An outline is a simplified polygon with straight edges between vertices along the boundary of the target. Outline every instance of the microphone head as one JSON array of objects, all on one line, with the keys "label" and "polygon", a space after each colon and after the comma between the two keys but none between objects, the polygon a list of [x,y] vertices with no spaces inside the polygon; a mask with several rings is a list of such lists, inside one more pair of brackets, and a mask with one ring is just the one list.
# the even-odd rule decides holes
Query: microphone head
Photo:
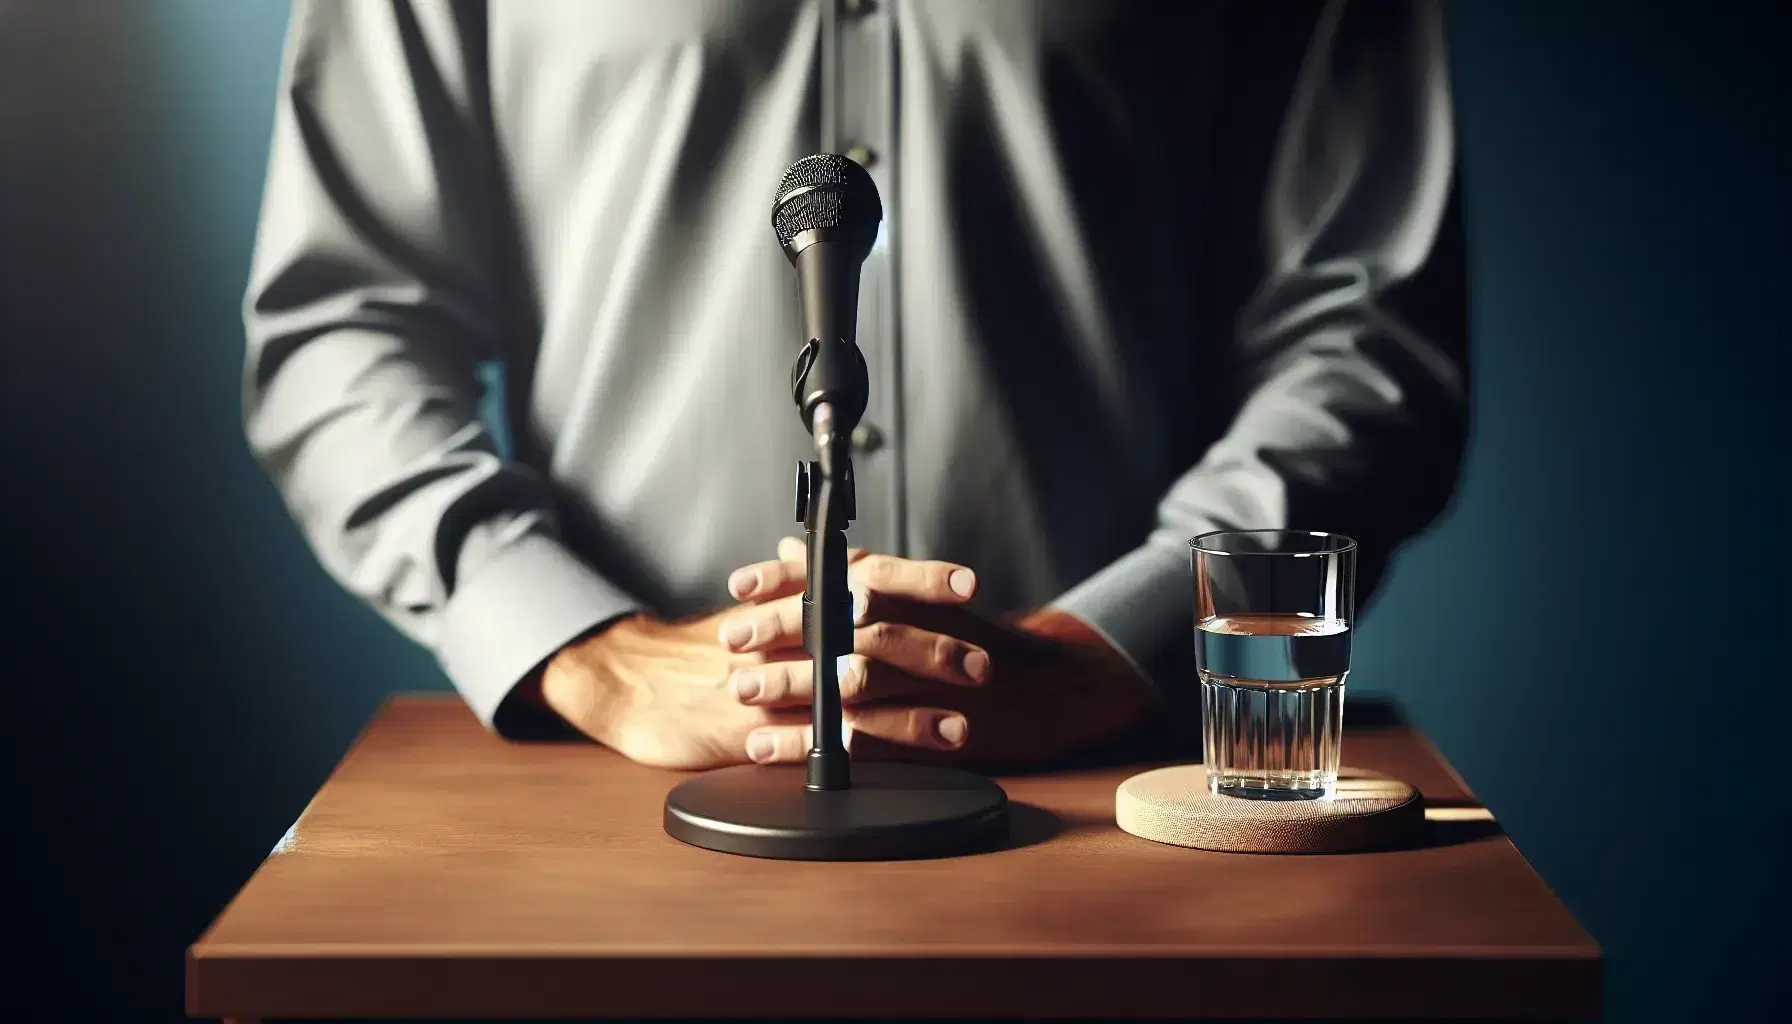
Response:
[{"label": "microphone head", "polygon": [[834,154],[817,154],[800,159],[786,170],[779,184],[771,220],[787,257],[794,262],[801,251],[817,241],[840,241],[852,245],[861,260],[870,250],[882,218],[881,202],[876,186],[864,168],[849,158]]}]

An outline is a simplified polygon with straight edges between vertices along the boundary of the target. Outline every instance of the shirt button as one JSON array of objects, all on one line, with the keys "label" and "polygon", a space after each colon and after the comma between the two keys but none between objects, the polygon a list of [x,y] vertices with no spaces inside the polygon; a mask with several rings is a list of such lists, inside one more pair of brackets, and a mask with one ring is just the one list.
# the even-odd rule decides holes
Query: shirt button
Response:
[{"label": "shirt button", "polygon": [[873,424],[862,421],[853,431],[851,441],[855,454],[868,456],[876,453],[884,447],[886,439],[882,430]]},{"label": "shirt button", "polygon": [[849,17],[856,17],[872,13],[876,6],[874,0],[840,0],[840,10]]},{"label": "shirt button", "polygon": [[844,155],[849,159],[868,169],[875,164],[878,155],[868,147],[862,144],[855,144],[849,148]]}]

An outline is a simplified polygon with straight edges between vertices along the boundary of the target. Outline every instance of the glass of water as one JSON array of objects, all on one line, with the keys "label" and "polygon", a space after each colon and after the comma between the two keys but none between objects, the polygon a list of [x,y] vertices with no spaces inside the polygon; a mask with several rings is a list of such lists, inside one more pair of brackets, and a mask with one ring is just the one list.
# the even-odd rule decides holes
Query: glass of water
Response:
[{"label": "glass of water", "polygon": [[1342,713],[1354,615],[1356,541],[1338,534],[1288,530],[1211,532],[1192,539],[1196,616],[1195,645],[1203,705],[1204,755],[1210,789],[1217,794],[1246,798],[1295,800],[1331,798],[1340,765]]}]

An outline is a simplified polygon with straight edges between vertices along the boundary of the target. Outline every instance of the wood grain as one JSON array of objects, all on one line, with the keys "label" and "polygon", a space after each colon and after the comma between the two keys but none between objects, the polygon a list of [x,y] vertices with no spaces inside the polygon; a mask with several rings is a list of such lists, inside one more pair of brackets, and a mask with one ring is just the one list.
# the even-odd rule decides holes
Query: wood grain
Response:
[{"label": "wood grain", "polygon": [[[1599,1011],[1600,952],[1503,835],[1487,822],[1440,822],[1407,849],[1324,857],[1219,854],[1166,846],[1125,834],[1114,824],[1114,788],[1139,766],[1002,780],[1018,811],[1012,848],[975,857],[899,863],[792,863],[733,857],[684,846],[661,830],[662,799],[681,774],[639,767],[591,744],[514,744],[489,736],[453,697],[401,697],[384,708],[238,897],[188,953],[189,1011],[200,1017],[895,1016],[1506,1016],[1592,1017]],[[1473,798],[1418,735],[1398,726],[1346,731],[1349,762],[1410,781],[1441,807],[1473,808]]]}]

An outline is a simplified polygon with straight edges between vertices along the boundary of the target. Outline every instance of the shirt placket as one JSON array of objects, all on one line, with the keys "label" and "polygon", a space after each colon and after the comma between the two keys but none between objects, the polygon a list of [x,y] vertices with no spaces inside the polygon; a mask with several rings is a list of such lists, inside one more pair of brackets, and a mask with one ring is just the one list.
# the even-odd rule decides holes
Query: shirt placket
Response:
[{"label": "shirt placket", "polygon": [[900,325],[895,275],[897,266],[895,123],[895,19],[890,0],[821,0],[827,7],[823,61],[823,149],[843,153],[866,168],[880,192],[885,214],[879,236],[861,270],[858,342],[869,364],[872,389],[866,413],[854,436],[859,518],[852,530],[853,544],[892,554],[906,554],[905,492],[902,454]]}]

